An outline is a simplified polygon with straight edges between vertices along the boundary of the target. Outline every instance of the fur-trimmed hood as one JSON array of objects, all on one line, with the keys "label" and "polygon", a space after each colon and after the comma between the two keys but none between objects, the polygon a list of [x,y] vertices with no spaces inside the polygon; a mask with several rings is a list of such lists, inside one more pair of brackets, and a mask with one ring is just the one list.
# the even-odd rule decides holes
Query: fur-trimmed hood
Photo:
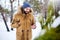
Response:
[{"label": "fur-trimmed hood", "polygon": [[[21,11],[22,6],[19,6],[17,12],[20,14],[22,14],[22,9]],[[31,7],[31,12],[28,14],[33,14],[33,11]]]}]

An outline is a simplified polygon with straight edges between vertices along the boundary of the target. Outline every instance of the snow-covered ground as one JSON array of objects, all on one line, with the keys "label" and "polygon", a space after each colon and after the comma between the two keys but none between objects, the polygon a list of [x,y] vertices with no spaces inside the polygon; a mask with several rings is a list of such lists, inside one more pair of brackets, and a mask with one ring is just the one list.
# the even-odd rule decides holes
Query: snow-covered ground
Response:
[{"label": "snow-covered ground", "polygon": [[[3,19],[1,17],[0,22],[0,40],[16,40],[16,29],[13,30],[15,31],[11,31],[10,20],[8,17],[8,22],[7,23],[10,30],[10,32],[7,32]],[[36,22],[36,27],[37,25],[36,29],[32,29],[32,40],[36,37],[38,37],[41,32],[41,26],[39,22],[37,20]],[[36,17],[36,19],[37,19],[37,18]]]},{"label": "snow-covered ground", "polygon": [[[16,36],[15,38],[16,34],[15,31],[17,30],[14,31],[9,30],[11,31],[9,32],[7,32],[3,19],[0,19],[0,40],[16,40]],[[11,27],[10,26],[10,22],[7,22],[7,23],[9,27],[10,30]]]},{"label": "snow-covered ground", "polygon": [[60,26],[60,16],[56,18],[52,25],[52,27],[56,28],[59,24]]},{"label": "snow-covered ground", "polygon": [[[0,17],[0,40],[16,40],[16,29],[14,27],[14,31],[11,31],[10,20],[10,18],[8,18],[8,22],[7,23],[10,30],[10,32],[7,32],[4,22],[1,16]],[[37,26],[36,29],[32,29],[32,40],[40,35],[44,34],[45,30],[43,30],[42,31],[41,26],[38,20],[37,21],[38,18],[38,14],[36,17],[35,15],[36,25]],[[59,25],[60,23],[60,16],[56,19],[55,20],[52,25],[52,27],[55,27]]]}]

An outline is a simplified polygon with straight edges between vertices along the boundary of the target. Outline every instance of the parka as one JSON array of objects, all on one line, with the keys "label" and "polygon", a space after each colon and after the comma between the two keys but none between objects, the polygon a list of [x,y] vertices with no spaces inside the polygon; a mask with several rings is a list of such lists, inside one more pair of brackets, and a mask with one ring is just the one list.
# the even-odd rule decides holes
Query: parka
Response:
[{"label": "parka", "polygon": [[11,24],[12,29],[13,28],[16,28],[16,40],[31,40],[32,38],[32,30],[31,26],[35,23],[33,14],[32,9],[30,13],[26,14],[25,15],[22,11],[21,13],[21,7],[20,7],[16,14],[14,14]]}]

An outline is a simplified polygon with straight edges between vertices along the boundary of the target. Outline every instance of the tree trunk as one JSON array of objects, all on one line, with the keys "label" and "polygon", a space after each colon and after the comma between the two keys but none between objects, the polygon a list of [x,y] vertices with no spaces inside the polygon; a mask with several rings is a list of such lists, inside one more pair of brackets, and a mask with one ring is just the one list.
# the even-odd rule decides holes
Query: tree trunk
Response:
[{"label": "tree trunk", "polygon": [[2,12],[1,14],[2,16],[5,24],[6,26],[7,31],[9,31],[9,29],[4,16]]}]

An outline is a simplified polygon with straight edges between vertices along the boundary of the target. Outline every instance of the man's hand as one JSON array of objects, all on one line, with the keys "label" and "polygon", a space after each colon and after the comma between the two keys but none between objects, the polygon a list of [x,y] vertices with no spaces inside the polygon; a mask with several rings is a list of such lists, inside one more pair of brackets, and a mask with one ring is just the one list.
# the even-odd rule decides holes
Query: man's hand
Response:
[{"label": "man's hand", "polygon": [[36,24],[35,24],[31,26],[32,29],[36,29]]}]

